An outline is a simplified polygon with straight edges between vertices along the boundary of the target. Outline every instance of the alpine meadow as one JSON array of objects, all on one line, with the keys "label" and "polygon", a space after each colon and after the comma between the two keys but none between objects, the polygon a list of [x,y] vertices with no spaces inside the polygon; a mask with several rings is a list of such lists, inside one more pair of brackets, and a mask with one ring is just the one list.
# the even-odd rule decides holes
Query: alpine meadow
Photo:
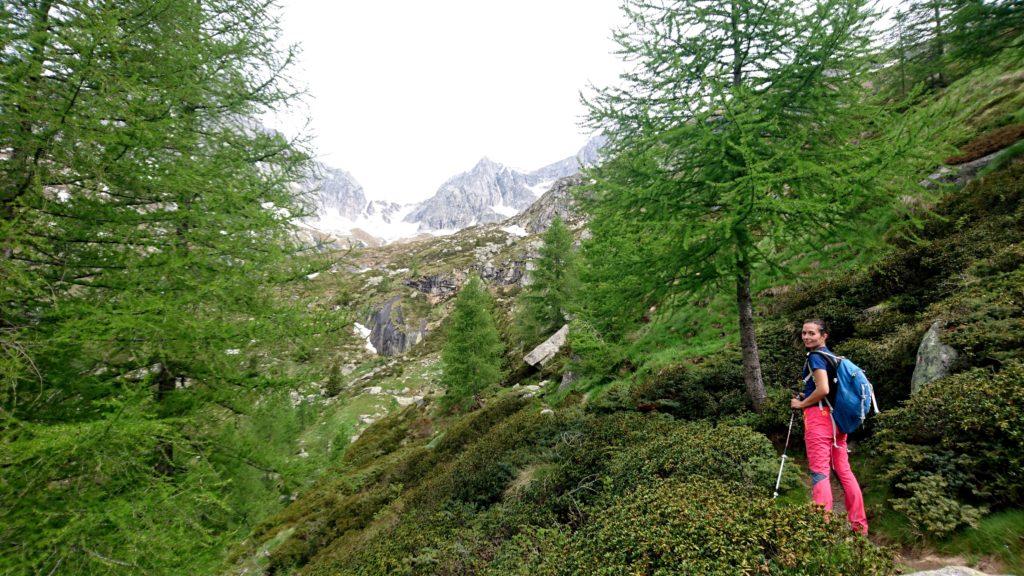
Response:
[{"label": "alpine meadow", "polygon": [[[329,38],[298,16],[311,7],[287,0],[14,0],[0,13],[0,575],[459,575],[1024,575],[1024,7],[1020,0],[621,0],[616,21],[601,29],[614,42],[618,79],[574,86],[574,129],[591,139],[577,153],[530,171],[485,158],[417,200],[357,182],[362,155],[333,151],[334,134],[391,160],[390,172],[416,175],[418,155],[449,154],[478,139],[440,107],[446,99],[508,144],[517,138],[498,117],[542,112],[494,108],[491,120],[458,99],[530,87],[556,107],[557,85],[526,74],[557,7],[397,3],[386,21],[368,20],[366,5],[316,6]],[[574,38],[601,9],[596,4],[562,23],[566,61],[583,63]],[[394,94],[385,79],[436,50],[445,55],[404,79],[409,93]],[[367,139],[354,120],[325,120],[324,109],[375,119],[378,133]],[[518,21],[538,24],[518,30],[512,68],[495,51]],[[344,49],[346,36],[375,30],[381,43]],[[469,56],[492,57],[503,82]],[[368,93],[382,108],[347,110]],[[302,109],[311,114],[297,129],[283,124]],[[537,147],[556,133],[528,128]],[[342,83],[345,97],[325,96],[328,83]],[[402,63],[384,45],[396,45],[410,57]],[[402,32],[409,21],[432,40]]]}]

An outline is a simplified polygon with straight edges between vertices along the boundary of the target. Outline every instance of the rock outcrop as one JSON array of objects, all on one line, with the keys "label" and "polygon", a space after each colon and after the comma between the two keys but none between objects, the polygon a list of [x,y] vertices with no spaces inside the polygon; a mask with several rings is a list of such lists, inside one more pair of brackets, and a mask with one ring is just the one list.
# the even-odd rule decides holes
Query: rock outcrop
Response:
[{"label": "rock outcrop", "polygon": [[537,347],[524,357],[524,361],[532,366],[544,365],[554,357],[561,349],[565,344],[569,328],[567,323],[557,331],[544,342]]},{"label": "rock outcrop", "polygon": [[951,367],[958,357],[956,350],[941,342],[942,319],[933,323],[923,338],[918,350],[915,368],[911,380],[911,393],[915,394],[925,385],[948,375]]},{"label": "rock outcrop", "polygon": [[530,188],[532,183],[527,175],[502,165],[484,157],[470,170],[451,178],[440,187],[433,197],[425,201],[405,217],[406,222],[419,224],[421,230],[461,229],[475,224],[499,222],[532,204],[536,197]]},{"label": "rock outcrop", "polygon": [[978,172],[990,164],[1001,151],[998,151],[969,162],[953,166],[944,165],[935,172],[919,183],[922,186],[929,189],[933,189],[943,185],[949,185],[954,184],[958,186],[963,186],[972,179],[977,176]]},{"label": "rock outcrop", "polygon": [[314,168],[313,172],[304,184],[303,188],[315,194],[315,207],[318,213],[323,213],[329,210],[335,211],[343,217],[355,220],[363,210],[367,203],[367,199],[363,188],[350,173],[344,170],[329,167],[319,163]]},{"label": "rock outcrop", "polygon": [[545,232],[556,215],[560,216],[564,222],[572,224],[582,220],[581,216],[573,196],[574,188],[583,183],[583,177],[577,174],[557,180],[549,189],[526,210],[508,220],[506,224],[520,226],[529,233],[534,234]]},{"label": "rock outcrop", "polygon": [[419,205],[404,218],[406,222],[419,224],[421,230],[446,230],[459,229],[478,224],[501,222],[531,206],[539,196],[544,197],[557,180],[577,174],[581,167],[596,164],[599,160],[599,151],[606,141],[603,137],[599,136],[592,139],[575,155],[530,172],[521,172],[486,158],[482,159],[470,170],[451,178],[440,187],[434,196]]},{"label": "rock outcrop", "polygon": [[457,280],[453,275],[435,274],[404,280],[404,284],[426,294],[431,305],[435,305],[448,299],[455,295],[459,289]]},{"label": "rock outcrop", "polygon": [[368,323],[371,329],[370,342],[376,350],[378,354],[392,356],[402,354],[410,349],[423,338],[426,332],[426,320],[421,320],[417,330],[406,330],[400,304],[401,297],[397,296],[387,301],[380,309],[371,314]]},{"label": "rock outcrop", "polygon": [[478,273],[481,278],[490,284],[495,285],[510,285],[518,283],[523,279],[525,268],[525,262],[521,261],[506,262],[502,265],[496,265],[490,262],[474,265],[473,269]]}]

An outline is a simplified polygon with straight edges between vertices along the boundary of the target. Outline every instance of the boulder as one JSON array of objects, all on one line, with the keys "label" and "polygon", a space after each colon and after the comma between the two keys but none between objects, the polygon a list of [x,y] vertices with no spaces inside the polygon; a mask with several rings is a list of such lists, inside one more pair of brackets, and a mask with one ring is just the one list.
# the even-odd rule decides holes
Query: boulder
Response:
[{"label": "boulder", "polygon": [[987,573],[963,566],[948,566],[942,568],[931,570],[909,573],[904,576],[989,576]]},{"label": "boulder", "polygon": [[954,184],[958,186],[963,186],[977,175],[979,171],[990,164],[1001,151],[998,151],[975,160],[954,166],[942,166],[934,173],[930,175],[919,183],[922,187],[929,189],[937,188],[943,185],[947,185]]},{"label": "boulder", "polygon": [[539,345],[524,357],[524,361],[532,366],[543,365],[553,358],[560,350],[564,346],[568,332],[568,323],[557,331],[543,343]]},{"label": "boulder", "polygon": [[956,350],[941,342],[942,320],[938,320],[932,324],[930,328],[924,336],[918,349],[916,363],[911,382],[911,393],[915,394],[925,385],[948,375],[951,367],[958,357]]}]

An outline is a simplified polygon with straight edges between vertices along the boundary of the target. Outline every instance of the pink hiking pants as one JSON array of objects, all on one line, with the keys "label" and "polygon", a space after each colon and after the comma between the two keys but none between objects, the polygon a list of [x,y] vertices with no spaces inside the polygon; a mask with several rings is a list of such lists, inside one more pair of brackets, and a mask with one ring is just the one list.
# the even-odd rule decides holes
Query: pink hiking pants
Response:
[{"label": "pink hiking pants", "polygon": [[829,477],[830,468],[834,469],[844,491],[844,500],[849,522],[853,530],[866,535],[868,530],[862,492],[849,464],[846,434],[833,429],[833,424],[828,407],[813,406],[804,409],[805,442],[812,483],[812,498],[814,503],[824,506],[825,510],[831,511],[833,507],[833,499]]}]

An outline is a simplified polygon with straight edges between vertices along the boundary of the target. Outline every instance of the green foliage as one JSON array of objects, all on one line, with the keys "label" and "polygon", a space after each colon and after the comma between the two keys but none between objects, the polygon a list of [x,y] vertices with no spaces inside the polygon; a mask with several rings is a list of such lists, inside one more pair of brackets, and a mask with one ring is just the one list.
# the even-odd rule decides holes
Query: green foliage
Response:
[{"label": "green foliage", "polygon": [[569,369],[576,373],[579,378],[583,380],[577,387],[581,387],[587,384],[598,384],[614,373],[625,359],[625,353],[621,345],[613,341],[609,341],[601,336],[600,332],[585,320],[575,317],[570,324],[567,341],[572,353]]},{"label": "green foliage", "polygon": [[1007,166],[1011,163],[1019,160],[1024,154],[1024,139],[1023,139],[1004,149],[992,159],[991,163],[979,171],[979,176],[985,176],[997,171]]},{"label": "green foliage", "polygon": [[916,85],[920,84],[930,89],[935,90],[962,76],[980,63],[998,54],[1003,50],[1020,46],[1020,38],[1024,30],[1024,11],[1015,0],[914,0],[903,3],[894,15],[889,50],[897,61],[893,67],[891,83],[899,94],[905,95]]},{"label": "green foliage", "polygon": [[666,368],[634,386],[631,391],[636,405],[646,408],[651,408],[685,419],[714,418],[737,414],[748,410],[749,400],[740,384],[743,378],[740,358],[733,353],[722,353],[706,359],[699,365],[681,364]]},{"label": "green foliage", "polygon": [[446,406],[465,406],[473,401],[474,396],[489,387],[498,384],[502,378],[501,367],[501,358],[504,348],[492,317],[493,301],[479,277],[473,276],[460,291],[446,328],[446,339],[442,353],[443,372],[441,382],[446,391],[442,401]]},{"label": "green foliage", "polygon": [[[245,0],[192,1],[134,0],[112,3],[25,1],[0,10],[0,68],[0,298],[0,525],[0,571],[16,573],[172,573],[208,571],[226,542],[280,501],[281,494],[322,462],[320,453],[299,464],[292,435],[302,428],[300,411],[279,417],[276,423],[252,409],[262,389],[290,384],[304,375],[283,365],[312,339],[336,329],[344,314],[321,314],[303,298],[291,298],[289,282],[323,263],[299,254],[288,219],[305,211],[289,183],[304,177],[309,159],[301,144],[262,128],[252,119],[293,99],[286,75],[293,51],[279,47],[277,18],[264,2]],[[252,440],[253,421],[264,427],[261,445]],[[280,398],[269,392],[263,400],[280,407]]]},{"label": "green foliage", "polygon": [[914,129],[885,132],[895,121],[891,111],[867,95],[864,86],[869,63],[872,10],[863,2],[735,2],[723,5],[694,0],[682,0],[658,6],[638,1],[624,5],[631,23],[615,36],[626,58],[635,62],[636,71],[622,76],[625,87],[599,89],[589,105],[589,124],[609,134],[612,156],[590,174],[596,181],[580,199],[590,218],[592,237],[584,248],[588,297],[584,312],[593,324],[613,334],[631,326],[650,305],[673,306],[694,293],[713,293],[725,287],[735,288],[746,369],[744,378],[754,409],[760,409],[765,393],[757,358],[750,288],[753,276],[788,271],[787,260],[795,246],[819,251],[839,238],[852,247],[871,241],[859,228],[897,210],[903,158],[917,154]]},{"label": "green foliage", "polygon": [[672,427],[667,433],[631,447],[613,457],[609,467],[617,494],[625,492],[628,488],[648,482],[654,478],[665,478],[698,476],[709,479],[728,479],[751,487],[752,491],[762,490],[765,495],[774,482],[773,463],[776,459],[775,451],[767,438],[745,427],[724,425],[713,426],[704,422],[694,422]]},{"label": "green foliage", "polygon": [[516,318],[516,325],[520,340],[528,347],[536,344],[566,323],[566,314],[577,289],[576,270],[576,259],[572,233],[557,214],[545,233],[534,268],[530,274],[531,281],[519,295],[519,312]]},{"label": "green foliage", "polygon": [[[641,486],[604,510],[596,511],[590,523],[574,536],[560,574],[733,574],[737,573],[802,574],[818,573],[893,574],[894,566],[891,553],[877,548],[839,525],[826,522],[819,513],[808,506],[779,507],[761,493],[749,491],[746,485],[729,481],[706,479],[698,482],[660,481]],[[557,564],[560,559],[556,556],[551,561]]]},{"label": "green foliage", "polygon": [[[184,542],[196,557],[192,562],[209,563],[230,537],[234,514],[224,500],[222,471],[212,464],[209,450],[191,443],[183,431],[184,421],[152,419],[138,402],[124,402],[106,417],[85,422],[44,425],[32,424],[20,426],[16,436],[8,435],[0,446],[0,460],[5,470],[18,470],[0,483],[0,502],[5,503],[0,538],[11,547],[0,557],[0,572],[27,573],[26,567],[59,565],[70,573],[161,572],[180,563],[179,554]],[[167,446],[173,448],[175,475],[160,472],[155,465],[163,458]]]},{"label": "green foliage", "polygon": [[1004,50],[1021,47],[1021,38],[1024,33],[1024,11],[1019,3],[1012,0],[997,0],[993,1],[967,0],[958,3],[957,9],[949,19],[951,31],[949,40],[951,44],[948,57],[953,67],[962,70],[990,58]]},{"label": "green foliage", "polygon": [[948,495],[949,484],[941,475],[932,474],[923,476],[912,482],[898,484],[897,487],[909,493],[909,497],[891,500],[891,504],[893,508],[907,516],[918,535],[942,538],[948,535],[961,526],[976,527],[987,510],[964,505]]},{"label": "green foliage", "polygon": [[560,528],[535,527],[529,526],[503,543],[495,555],[494,559],[482,574],[489,576],[556,576],[558,572],[556,566],[558,558],[563,555],[570,542],[569,534]]},{"label": "green foliage", "polygon": [[984,369],[975,369],[928,384],[899,408],[880,414],[876,440],[882,452],[890,460],[889,473],[892,482],[909,490],[924,487],[936,492],[936,480],[921,485],[923,477],[937,473],[943,476],[942,482],[947,483],[950,497],[959,500],[987,503],[994,507],[1019,506],[1023,499],[1024,457],[1024,417],[1019,407],[1024,400],[1024,364],[1016,360],[997,372]]},{"label": "green foliage", "polygon": [[1024,543],[1019,536],[1024,533],[1024,510],[1017,509],[994,513],[984,517],[976,527],[964,529],[955,534],[947,541],[939,544],[938,549],[943,553],[953,555],[960,554],[972,561],[976,558],[994,557],[1003,562],[1007,573],[1021,572],[1024,567]]}]

